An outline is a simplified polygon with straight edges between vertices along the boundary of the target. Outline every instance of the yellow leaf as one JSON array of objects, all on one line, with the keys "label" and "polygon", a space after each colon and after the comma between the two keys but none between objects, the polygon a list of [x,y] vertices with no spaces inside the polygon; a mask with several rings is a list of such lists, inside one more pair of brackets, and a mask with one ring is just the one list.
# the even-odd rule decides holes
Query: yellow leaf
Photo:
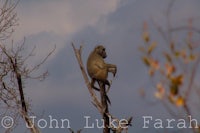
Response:
[{"label": "yellow leaf", "polygon": [[149,32],[145,31],[143,33],[143,40],[147,43],[148,43],[150,39],[149,34]]},{"label": "yellow leaf", "polygon": [[158,92],[163,93],[165,93],[165,89],[162,84],[163,83],[158,83],[156,87],[157,87]]},{"label": "yellow leaf", "polygon": [[144,63],[146,66],[150,66],[150,62],[148,58],[147,57],[143,57],[142,59]]},{"label": "yellow leaf", "polygon": [[173,97],[174,96],[178,95],[179,91],[179,87],[175,84],[172,83],[170,86],[170,93]]},{"label": "yellow leaf", "polygon": [[193,54],[190,54],[189,58],[192,62],[193,61],[196,59],[196,56]]},{"label": "yellow leaf", "polygon": [[169,76],[176,71],[176,69],[174,65],[172,64],[166,63],[168,64],[165,64],[166,71],[166,75]]},{"label": "yellow leaf", "polygon": [[154,76],[155,70],[151,68],[149,70],[149,74],[150,76]]},{"label": "yellow leaf", "polygon": [[163,97],[164,96],[160,93],[156,91],[154,95],[157,99],[162,99]]},{"label": "yellow leaf", "polygon": [[176,105],[179,106],[179,107],[184,105],[185,101],[183,97],[179,96],[176,101]]},{"label": "yellow leaf", "polygon": [[186,50],[184,50],[184,49],[180,51],[180,54],[183,59],[187,59],[185,58],[187,57]]},{"label": "yellow leaf", "polygon": [[180,52],[176,51],[175,54],[176,57],[179,57],[180,56]]},{"label": "yellow leaf", "polygon": [[159,69],[160,66],[158,61],[153,59],[151,59],[150,62],[151,67],[156,70]]},{"label": "yellow leaf", "polygon": [[157,91],[155,93],[155,97],[159,99],[162,99],[164,97],[165,93],[165,89],[162,84],[163,83],[158,83],[157,86]]},{"label": "yellow leaf", "polygon": [[170,94],[168,97],[170,103],[171,102],[173,105],[175,102],[175,97]]},{"label": "yellow leaf", "polygon": [[168,53],[164,53],[164,55],[167,61],[171,63],[172,62],[172,58],[171,57]]},{"label": "yellow leaf", "polygon": [[177,85],[178,86],[183,84],[183,80],[184,76],[181,74],[175,77],[172,77],[171,80],[172,84]]},{"label": "yellow leaf", "polygon": [[154,42],[149,46],[148,50],[148,54],[151,54],[154,49],[156,48],[157,44],[158,43]]}]

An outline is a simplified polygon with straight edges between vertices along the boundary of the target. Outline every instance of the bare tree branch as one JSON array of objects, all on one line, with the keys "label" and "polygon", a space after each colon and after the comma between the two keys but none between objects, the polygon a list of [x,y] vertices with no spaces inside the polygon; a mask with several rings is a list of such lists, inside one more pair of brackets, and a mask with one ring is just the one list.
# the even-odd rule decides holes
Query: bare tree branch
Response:
[{"label": "bare tree branch", "polygon": [[15,2],[12,0],[5,0],[3,4],[2,3],[2,7],[0,4],[0,40],[4,40],[10,37],[10,36],[14,31],[15,30],[11,27],[14,27],[18,25],[18,21],[16,12],[14,10],[16,7],[19,1],[20,0],[18,0]]},{"label": "bare tree branch", "polygon": [[81,45],[79,49],[76,49],[73,43],[72,42],[72,46],[75,53],[76,58],[79,64],[83,77],[87,86],[89,92],[92,98],[92,102],[101,114],[104,114],[104,111],[102,109],[102,105],[98,99],[93,89],[90,84],[89,79],[86,73],[82,60],[81,56],[82,52],[82,47]]}]

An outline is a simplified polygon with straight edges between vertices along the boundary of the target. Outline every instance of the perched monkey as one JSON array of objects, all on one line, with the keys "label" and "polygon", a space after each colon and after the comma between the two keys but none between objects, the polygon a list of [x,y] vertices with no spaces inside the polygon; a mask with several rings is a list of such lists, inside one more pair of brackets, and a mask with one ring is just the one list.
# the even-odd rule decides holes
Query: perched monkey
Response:
[{"label": "perched monkey", "polygon": [[104,60],[107,56],[105,49],[105,47],[101,45],[99,45],[94,48],[94,49],[90,54],[87,61],[87,69],[88,73],[91,78],[91,87],[98,91],[100,90],[96,87],[94,85],[96,81],[100,81],[102,82],[109,87],[110,87],[110,84],[108,80],[107,81],[108,73],[108,72],[112,72],[114,77],[116,75],[117,69],[116,65],[110,64],[105,63]]}]

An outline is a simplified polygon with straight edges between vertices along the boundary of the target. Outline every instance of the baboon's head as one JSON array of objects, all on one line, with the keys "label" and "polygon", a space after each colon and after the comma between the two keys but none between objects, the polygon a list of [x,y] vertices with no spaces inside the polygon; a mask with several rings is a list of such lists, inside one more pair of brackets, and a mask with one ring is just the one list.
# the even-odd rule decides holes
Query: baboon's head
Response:
[{"label": "baboon's head", "polygon": [[94,52],[95,50],[95,53],[99,54],[102,58],[106,58],[107,56],[105,47],[102,45],[98,45],[97,47],[96,45]]}]

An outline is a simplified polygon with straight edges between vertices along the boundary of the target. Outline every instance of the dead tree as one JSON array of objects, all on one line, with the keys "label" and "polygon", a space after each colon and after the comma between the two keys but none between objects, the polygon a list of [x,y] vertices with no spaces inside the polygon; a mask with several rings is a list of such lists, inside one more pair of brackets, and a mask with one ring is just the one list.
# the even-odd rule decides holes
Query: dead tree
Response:
[{"label": "dead tree", "polygon": [[[29,116],[31,112],[29,102],[26,100],[24,92],[24,80],[30,78],[43,79],[47,76],[47,72],[43,73],[38,76],[31,75],[40,68],[40,67],[54,50],[47,55],[40,63],[32,68],[28,67],[26,61],[30,59],[29,57],[33,56],[34,49],[26,56],[22,56],[23,54],[24,46],[25,42],[18,46],[14,46],[14,45],[11,39],[11,44],[7,44],[11,35],[12,35],[14,31],[14,27],[18,25],[18,21],[17,14],[15,11],[15,9],[19,1],[20,0],[4,0],[0,2],[0,107],[1,113],[0,117],[8,116],[12,117],[13,121],[10,126],[5,132],[7,133],[12,131],[12,129],[16,127],[19,119],[21,116],[25,121],[28,127],[29,125],[31,133],[39,133],[38,128],[30,121]],[[5,43],[6,40],[6,45]]]},{"label": "dead tree", "polygon": [[[125,129],[118,130],[117,128],[121,128],[118,126],[116,129],[115,127],[111,127],[110,122],[109,124],[109,119],[118,119],[114,117],[110,114],[108,106],[107,93],[105,88],[105,84],[98,82],[100,89],[100,101],[98,98],[92,87],[91,87],[89,79],[85,70],[85,68],[83,64],[81,55],[82,53],[82,46],[80,46],[80,49],[76,49],[73,43],[72,42],[72,46],[77,60],[80,67],[81,71],[89,92],[91,96],[93,105],[94,105],[102,116],[104,120],[104,126],[103,133],[110,133],[111,129],[114,132],[120,133]],[[130,117],[128,121],[129,121],[127,126],[131,126],[132,117]],[[125,130],[127,130],[126,128]]]},{"label": "dead tree", "polygon": [[[17,48],[13,47],[9,49],[4,46],[6,45],[0,44],[0,48],[1,54],[0,56],[1,60],[0,59],[1,64],[0,79],[0,84],[1,88],[0,91],[1,93],[0,98],[3,102],[4,103],[0,105],[4,105],[5,111],[9,117],[12,113],[10,112],[14,112],[12,118],[16,118],[15,117],[20,115],[25,121],[25,122],[30,129],[31,133],[40,133],[40,132],[37,127],[33,124],[28,115],[32,112],[31,111],[29,107],[30,106],[28,102],[25,97],[24,90],[25,86],[24,85],[24,80],[27,79],[32,78],[41,80],[45,78],[46,77],[48,73],[47,72],[43,73],[42,74],[37,76],[33,76],[34,72],[38,70],[42,64],[46,61],[53,51],[48,54],[39,64],[31,68],[27,66],[26,62],[29,58],[29,57],[33,56],[33,52],[34,50],[31,51],[29,55],[25,57],[21,56],[24,48],[24,43],[18,47]],[[16,124],[18,120],[19,119],[16,119]]]}]

